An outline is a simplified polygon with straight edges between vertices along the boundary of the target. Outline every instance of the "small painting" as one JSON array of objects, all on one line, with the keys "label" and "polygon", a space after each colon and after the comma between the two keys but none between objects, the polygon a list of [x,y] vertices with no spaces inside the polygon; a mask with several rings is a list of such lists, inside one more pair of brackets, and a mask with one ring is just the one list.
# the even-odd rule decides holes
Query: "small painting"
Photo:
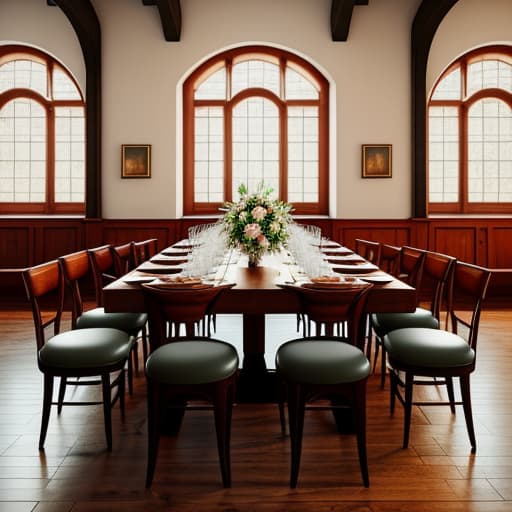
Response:
[{"label": "small painting", "polygon": [[392,178],[392,144],[382,144],[380,145],[362,145],[362,178]]},{"label": "small painting", "polygon": [[151,145],[135,145],[127,144],[122,146],[122,178],[151,178]]}]

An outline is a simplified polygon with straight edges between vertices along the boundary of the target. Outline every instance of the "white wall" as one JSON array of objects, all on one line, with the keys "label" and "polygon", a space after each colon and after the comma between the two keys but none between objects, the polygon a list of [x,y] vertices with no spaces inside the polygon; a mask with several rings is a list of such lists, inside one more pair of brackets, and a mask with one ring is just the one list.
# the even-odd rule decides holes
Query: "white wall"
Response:
[{"label": "white wall", "polygon": [[[141,0],[93,0],[101,25],[103,49],[103,213],[106,218],[174,218],[179,213],[181,192],[175,188],[180,179],[179,107],[176,103],[182,80],[199,62],[225,48],[238,44],[260,42],[286,48],[310,59],[332,80],[335,99],[332,109],[332,163],[334,202],[331,215],[342,218],[407,218],[411,215],[410,80],[410,25],[421,0],[372,0],[369,5],[355,7],[348,42],[332,42],[330,31],[330,0],[182,0],[183,25],[181,42],[173,44],[164,40],[157,8],[142,5]],[[489,42],[510,42],[511,0],[459,0],[444,20],[433,42],[429,59],[427,82],[429,87],[447,64],[467,49]],[[84,86],[84,66],[79,44],[68,21],[58,8],[47,6],[45,0],[0,0],[0,41],[26,41],[51,53],[64,62]],[[124,143],[152,144],[153,155],[152,178],[148,180],[121,180],[120,175],[120,146]],[[393,143],[393,179],[361,180],[361,146],[365,143]]]},{"label": "white wall", "polygon": [[440,74],[459,56],[471,49],[490,44],[503,43],[512,44],[512,2],[508,0],[459,0],[444,18],[435,35],[430,51],[427,72],[427,96],[431,90]]}]

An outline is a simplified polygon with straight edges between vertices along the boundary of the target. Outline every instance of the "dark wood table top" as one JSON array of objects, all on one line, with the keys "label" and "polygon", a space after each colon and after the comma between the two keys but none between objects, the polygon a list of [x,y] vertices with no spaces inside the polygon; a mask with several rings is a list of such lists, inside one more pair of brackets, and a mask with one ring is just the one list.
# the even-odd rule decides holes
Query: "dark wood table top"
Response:
[{"label": "dark wood table top", "polygon": [[[264,257],[261,266],[248,269],[246,259],[242,256],[238,262],[220,268],[216,277],[224,277],[224,281],[235,283],[234,287],[223,292],[216,303],[215,312],[220,313],[257,314],[296,313],[299,308],[298,299],[292,291],[280,288],[278,284],[295,282],[306,277],[297,274],[297,268],[289,264],[279,255],[269,255]],[[390,282],[382,284],[374,284],[369,296],[367,308],[368,312],[402,312],[413,311],[416,306],[416,290],[394,277]],[[104,303],[107,312],[144,312],[144,301],[142,288],[140,284],[126,282],[124,278],[152,277],[151,266],[146,263],[147,272],[133,271],[104,288]],[[363,279],[368,276],[385,276],[384,272],[378,270],[359,276]],[[158,265],[158,269],[154,274],[155,279],[165,272],[165,265]],[[177,268],[169,266],[169,274],[176,272]],[[350,276],[358,275],[351,271]]]}]

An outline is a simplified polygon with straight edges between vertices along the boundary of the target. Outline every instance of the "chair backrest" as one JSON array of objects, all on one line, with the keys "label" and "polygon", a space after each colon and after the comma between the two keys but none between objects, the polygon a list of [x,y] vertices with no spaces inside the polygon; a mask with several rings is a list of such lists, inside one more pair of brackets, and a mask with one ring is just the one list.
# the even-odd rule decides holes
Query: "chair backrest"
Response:
[{"label": "chair backrest", "polygon": [[364,346],[365,321],[366,319],[365,310],[368,294],[373,285],[367,283],[366,285],[348,288],[324,288],[307,285],[298,286],[288,285],[281,285],[285,288],[289,289],[298,295],[301,306],[300,312],[306,314],[308,319],[315,323],[317,327],[316,336],[321,335],[321,328],[325,327],[325,336],[334,336],[334,326],[342,322],[346,322],[345,333],[344,337],[346,341],[361,348]]},{"label": "chair backrest", "polygon": [[378,265],[380,264],[381,250],[381,244],[378,242],[371,241],[360,239],[355,239],[355,252],[371,263]]},{"label": "chair backrest", "polygon": [[94,280],[96,301],[99,306],[103,306],[103,286],[116,280],[116,268],[114,256],[111,245],[105,245],[87,250]]},{"label": "chair backrest", "polygon": [[62,267],[62,271],[64,278],[64,282],[71,294],[72,304],[72,330],[76,327],[77,320],[83,313],[83,302],[80,290],[80,282],[83,278],[90,277],[92,278],[90,261],[87,250],[84,250],[59,257],[59,261]]},{"label": "chair backrest", "polygon": [[465,338],[469,345],[476,351],[479,324],[482,306],[486,293],[491,274],[490,270],[482,267],[458,261],[456,261],[452,275],[449,298],[449,312],[451,327],[453,332]]},{"label": "chair backrest", "polygon": [[60,330],[60,325],[63,307],[64,293],[63,278],[61,268],[57,260],[53,260],[24,270],[22,274],[27,296],[31,304],[36,336],[36,340],[38,351],[42,348],[45,342],[45,329],[53,325],[53,333],[58,334]]},{"label": "chair backrest", "polygon": [[137,242],[131,242],[131,248],[132,260],[135,267],[148,260],[158,252],[158,241],[155,237],[151,239],[149,239]]},{"label": "chair backrest", "polygon": [[431,287],[431,291],[429,300],[430,304],[430,310],[432,314],[436,319],[440,320],[440,312],[443,296],[447,288],[456,259],[455,258],[444,254],[428,251],[426,252],[423,269],[423,274],[422,283],[428,282]]},{"label": "chair backrest", "polygon": [[112,247],[112,251],[114,256],[115,272],[116,277],[121,277],[127,273],[135,267],[132,256],[132,242]]},{"label": "chair backrest", "polygon": [[400,256],[401,251],[400,247],[395,246],[387,244],[381,244],[380,262],[379,265],[381,269],[397,278],[399,274]]},{"label": "chair backrest", "polygon": [[400,250],[400,254],[399,279],[405,282],[411,286],[417,289],[420,287],[423,274],[423,269],[426,252],[423,250],[407,246],[402,246]]},{"label": "chair backrest", "polygon": [[[185,325],[187,337],[195,337],[195,329],[196,323],[202,321],[211,310],[215,302],[223,291],[235,285],[229,284],[217,286],[191,287],[182,288],[177,286],[173,288],[163,288],[150,284],[144,284],[143,289],[148,320],[150,344],[151,351],[179,336],[179,326]],[[174,335],[171,327],[175,326]]]}]

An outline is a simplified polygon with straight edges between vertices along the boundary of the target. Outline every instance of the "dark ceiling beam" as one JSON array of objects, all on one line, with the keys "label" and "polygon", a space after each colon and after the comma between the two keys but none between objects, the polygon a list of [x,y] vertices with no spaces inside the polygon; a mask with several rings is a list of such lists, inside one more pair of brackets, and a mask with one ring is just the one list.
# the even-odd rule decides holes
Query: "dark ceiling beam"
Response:
[{"label": "dark ceiling beam", "polygon": [[347,41],[349,32],[353,9],[355,5],[368,5],[368,0],[332,0],[331,9],[331,32],[333,41]]},{"label": "dark ceiling beam", "polygon": [[101,212],[101,112],[101,37],[100,24],[93,6],[90,0],[55,0],[54,2],[64,13],[73,27],[82,49],[86,71],[86,93],[85,97],[86,105],[86,218],[101,218]]},{"label": "dark ceiling beam", "polygon": [[430,48],[437,29],[445,16],[459,0],[423,0],[418,9],[413,22],[411,36],[411,50],[412,124],[412,208],[413,216],[417,218],[426,218],[428,213],[427,208],[427,122],[427,108],[426,73]]},{"label": "dark ceiling beam", "polygon": [[142,0],[143,5],[157,5],[160,16],[165,40],[171,42],[176,42],[180,40],[181,28],[181,20],[182,22],[180,0]]}]

